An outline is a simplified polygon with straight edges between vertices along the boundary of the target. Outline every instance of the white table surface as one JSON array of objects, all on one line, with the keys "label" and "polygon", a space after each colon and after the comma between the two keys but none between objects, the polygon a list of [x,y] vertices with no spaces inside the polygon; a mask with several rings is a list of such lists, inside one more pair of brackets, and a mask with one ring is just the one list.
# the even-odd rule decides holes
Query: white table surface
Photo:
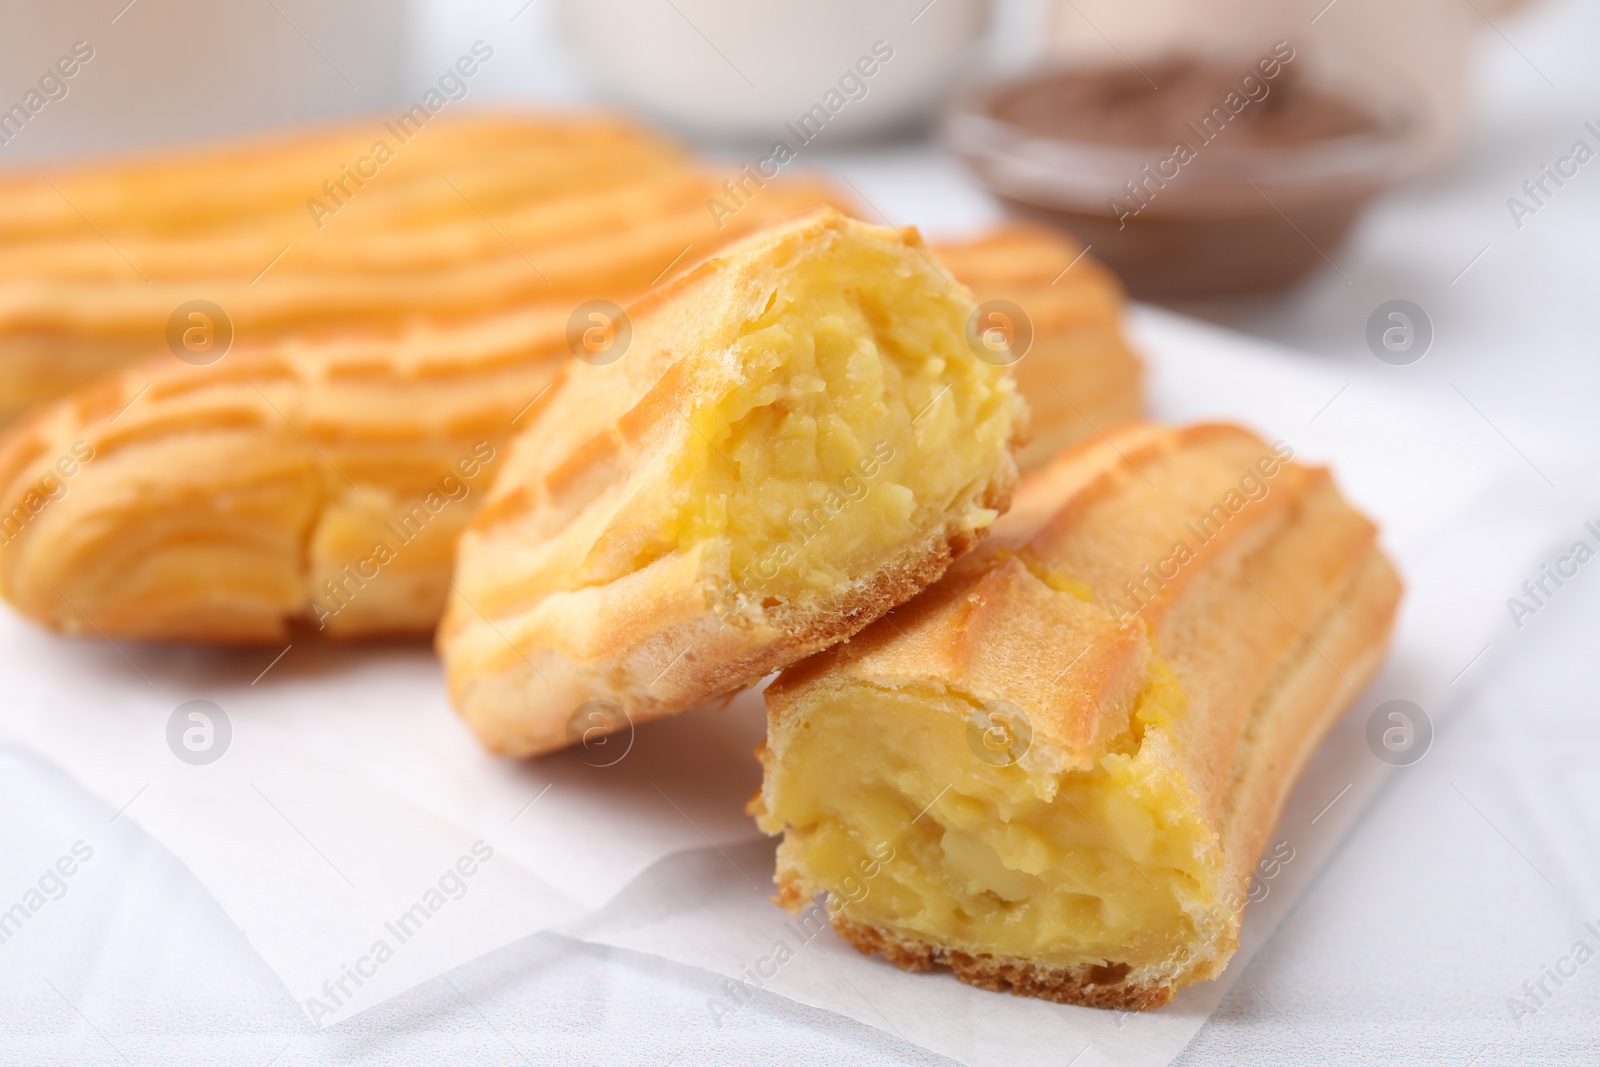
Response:
[{"label": "white table surface", "polygon": [[[1459,701],[1425,758],[1396,779],[1177,1063],[1600,1063],[1600,959],[1586,963],[1533,1015],[1514,1020],[1506,1002],[1569,950],[1600,913],[1600,696],[1588,677],[1600,631],[1600,571],[1587,569],[1510,639],[1500,642],[1461,679]],[[0,946],[0,1064],[846,1063],[899,1064],[947,1062],[889,1034],[767,994],[718,1028],[705,1008],[719,980],[691,968],[542,935],[504,949],[328,1031],[318,1032],[188,870],[134,825],[31,756],[0,746],[0,906],[11,903],[75,840],[94,841],[95,855],[21,932]],[[1185,310],[1301,349],[1331,364],[1374,365],[1362,335],[1371,309],[1396,296],[1420,303],[1438,331],[1432,352],[1416,366],[1390,369],[1403,385],[1479,407],[1489,435],[1497,421],[1535,423],[1592,451],[1600,447],[1597,285],[1600,281],[1600,171],[1586,170],[1518,231],[1504,201],[1600,118],[1600,9],[1561,2],[1503,21],[1482,40],[1478,118],[1460,162],[1448,173],[1384,199],[1334,259],[1349,282],[1330,269],[1283,297],[1192,306]],[[951,169],[931,167],[928,150],[914,146],[831,158],[889,218],[953,228],[990,210]],[[529,12],[525,39],[507,55],[502,94],[579,95],[570,69],[552,53],[544,4]],[[442,42],[454,26],[467,41],[484,4],[452,12],[437,3],[423,13]],[[426,41],[415,62],[432,69]]]}]

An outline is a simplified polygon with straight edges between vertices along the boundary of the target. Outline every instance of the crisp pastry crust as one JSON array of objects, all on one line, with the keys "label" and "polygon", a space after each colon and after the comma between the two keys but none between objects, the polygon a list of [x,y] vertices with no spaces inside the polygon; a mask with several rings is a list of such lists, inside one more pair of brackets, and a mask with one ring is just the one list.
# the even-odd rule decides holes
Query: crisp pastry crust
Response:
[{"label": "crisp pastry crust", "polygon": [[1325,470],[1288,463],[1285,452],[1234,426],[1202,425],[1176,431],[1132,423],[1074,447],[1026,479],[986,544],[920,597],[854,638],[789,669],[769,688],[763,787],[750,806],[764,830],[779,834],[778,901],[795,911],[827,892],[836,929],[856,947],[914,971],[944,965],[975,986],[1088,1006],[1145,1009],[1168,1002],[1181,986],[1217,975],[1234,951],[1250,882],[1292,785],[1322,737],[1381,665],[1401,588],[1392,566],[1376,546],[1374,527],[1342,499]]},{"label": "crisp pastry crust", "polygon": [[865,955],[879,955],[904,970],[918,972],[948,967],[962,982],[995,992],[1006,992],[1075,1005],[1128,1011],[1153,1009],[1167,1003],[1176,991],[1166,986],[1142,986],[1129,982],[1127,966],[1086,963],[1068,967],[1052,967],[1027,960],[969,953],[898,936],[891,932],[838,917],[832,924],[841,937]]},{"label": "crisp pastry crust", "polygon": [[[339,220],[378,230],[428,213],[447,218],[458,213],[459,197],[437,180],[445,174],[484,208],[519,202],[533,189],[579,188],[589,177],[541,167],[522,174],[499,160],[529,161],[556,152],[586,152],[606,170],[640,166],[646,159],[633,153],[642,150],[662,159],[683,159],[684,150],[622,115],[596,111],[541,112],[521,109],[476,108],[463,112],[446,111],[428,119],[425,136],[372,117],[185,146],[165,147],[147,154],[53,164],[46,170],[12,170],[0,176],[0,198],[17,209],[0,218],[0,243],[83,237],[85,215],[107,236],[172,237],[289,220],[298,226],[307,216],[306,198],[327,195],[321,186],[346,164],[358,172],[378,164],[384,179],[369,186],[346,183],[345,188],[384,206]],[[379,161],[378,139],[389,143],[395,158]],[[363,169],[354,166],[362,156],[372,157]]]},{"label": "crisp pastry crust", "polygon": [[[599,114],[561,117],[491,112],[445,113],[405,141],[379,119],[320,132],[277,135],[236,145],[0,177],[0,387],[0,423],[101,373],[167,347],[168,320],[180,305],[201,297],[223,308],[239,341],[256,343],[318,325],[400,328],[415,316],[473,316],[570,293],[614,284],[637,294],[687,242],[683,240],[629,284],[608,274],[604,256],[598,281],[568,258],[590,236],[624,227],[650,242],[648,219],[693,211],[705,216],[703,183],[681,149],[626,121]],[[634,203],[611,195],[633,189]]]},{"label": "crisp pastry crust", "polygon": [[[163,353],[46,408],[0,440],[0,593],[31,618],[66,632],[227,643],[276,641],[292,631],[339,638],[430,634],[443,611],[456,539],[479,504],[510,438],[529,421],[526,408],[570,357],[565,335],[573,297],[453,323],[416,323],[397,336],[371,331],[309,333],[270,344],[241,344],[215,365],[190,367]],[[1101,426],[1123,413],[1138,376],[1119,369],[1103,376],[1099,365],[1131,362],[1117,329],[1120,305],[1075,292],[1091,278],[1084,258],[1054,285],[1033,285],[1051,265],[1076,258],[1075,246],[1050,230],[1010,227],[1000,234],[932,248],[937,260],[959,263],[958,278],[980,294],[1031,294],[1023,298],[1036,325],[1032,350],[1016,365],[1024,397],[1046,414],[1032,419],[1035,436],[1058,434],[1049,421],[1063,389]],[[659,209],[649,220],[631,193],[616,193],[594,210],[639,229],[638,237],[597,222],[593,240],[525,248],[565,288],[564,263],[595,280],[596,291],[624,303],[689,243],[684,268],[724,241],[827,200],[832,191],[809,183],[771,183],[745,209],[712,228],[700,202]],[[57,488],[39,482],[80,444],[97,456]],[[700,191],[711,196],[725,179],[712,173]],[[379,544],[394,556],[377,564]]]},{"label": "crisp pastry crust", "polygon": [[635,306],[633,349],[609,367],[569,366],[539,405],[459,547],[453,596],[437,639],[456,706],[488,748],[510,755],[533,755],[571,744],[568,721],[587,701],[608,700],[635,723],[702,704],[850,635],[931,582],[975,541],[1007,502],[1017,473],[1010,452],[1023,415],[1009,374],[977,358],[964,339],[972,299],[924,250],[915,234],[868,226],[825,209],[720,254]]}]

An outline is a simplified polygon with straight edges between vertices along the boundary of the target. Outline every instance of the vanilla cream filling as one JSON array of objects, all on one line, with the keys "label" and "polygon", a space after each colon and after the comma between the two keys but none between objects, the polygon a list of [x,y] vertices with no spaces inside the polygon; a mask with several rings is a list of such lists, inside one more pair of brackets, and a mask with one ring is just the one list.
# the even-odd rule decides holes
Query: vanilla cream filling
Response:
[{"label": "vanilla cream filling", "polygon": [[1051,774],[1027,754],[1014,763],[992,762],[977,755],[972,700],[919,684],[891,690],[861,684],[828,693],[793,711],[767,791],[762,826],[771,833],[789,827],[783,858],[816,888],[841,898],[845,877],[885,842],[894,850],[862,897],[842,902],[844,918],[955,949],[1058,966],[1127,964],[1131,969],[1186,970],[1203,962],[1190,958],[1196,942],[1209,943],[1217,931],[1220,850],[1178,768],[1166,722],[1181,711],[1182,695],[1171,676],[1157,668],[1139,701],[1130,731],[1086,771]]},{"label": "vanilla cream filling", "polygon": [[682,547],[705,541],[718,541],[731,603],[768,606],[829,597],[899,554],[903,547],[922,543],[951,516],[966,530],[987,526],[997,515],[975,498],[993,476],[997,455],[1007,447],[1016,415],[1013,385],[1002,370],[977,360],[965,343],[965,317],[971,310],[952,290],[908,270],[885,249],[862,247],[814,266],[802,261],[775,275],[767,311],[747,328],[730,353],[742,369],[740,385],[693,416],[696,443],[673,480],[683,486],[683,505],[670,536]]}]

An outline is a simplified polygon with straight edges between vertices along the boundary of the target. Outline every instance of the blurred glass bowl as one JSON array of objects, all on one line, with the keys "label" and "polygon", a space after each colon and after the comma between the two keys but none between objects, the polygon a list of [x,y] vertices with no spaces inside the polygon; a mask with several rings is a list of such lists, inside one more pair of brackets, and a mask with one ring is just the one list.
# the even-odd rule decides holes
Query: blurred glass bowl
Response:
[{"label": "blurred glass bowl", "polygon": [[[1426,163],[1427,139],[1416,92],[1405,84],[1367,72],[1356,73],[1325,58],[1314,66],[1302,57],[1294,74],[1301,92],[1323,94],[1365,113],[1364,128],[1328,136],[1261,144],[1225,129],[1210,143],[1191,137],[1192,158],[1154,182],[1149,172],[1174,156],[1174,139],[1107,137],[1095,132],[1074,136],[1004,118],[1005,102],[1054,78],[1096,76],[1097,67],[1044,67],[1017,78],[979,85],[959,97],[945,123],[943,141],[993,193],[1014,209],[1070,230],[1121,276],[1133,296],[1155,298],[1258,291],[1284,287],[1330,261],[1363,208],[1376,194],[1416,174]],[[1213,100],[1178,100],[1194,116],[1207,115]],[[1204,60],[1216,69],[1250,71],[1252,64]],[[1170,56],[1147,64],[1187,61]],[[1127,75],[1105,67],[1107,77]]]}]

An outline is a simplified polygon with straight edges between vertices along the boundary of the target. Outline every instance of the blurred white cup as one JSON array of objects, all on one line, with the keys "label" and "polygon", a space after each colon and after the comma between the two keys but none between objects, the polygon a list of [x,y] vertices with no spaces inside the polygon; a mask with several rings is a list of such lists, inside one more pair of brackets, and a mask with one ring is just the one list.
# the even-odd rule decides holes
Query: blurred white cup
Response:
[{"label": "blurred white cup", "polygon": [[594,79],[610,94],[690,136],[711,140],[762,143],[785,137],[784,125],[811,114],[831,143],[889,131],[931,118],[957,80],[980,56],[990,15],[990,0],[813,0],[809,3],[739,0],[559,0],[559,16],[565,33]]}]

